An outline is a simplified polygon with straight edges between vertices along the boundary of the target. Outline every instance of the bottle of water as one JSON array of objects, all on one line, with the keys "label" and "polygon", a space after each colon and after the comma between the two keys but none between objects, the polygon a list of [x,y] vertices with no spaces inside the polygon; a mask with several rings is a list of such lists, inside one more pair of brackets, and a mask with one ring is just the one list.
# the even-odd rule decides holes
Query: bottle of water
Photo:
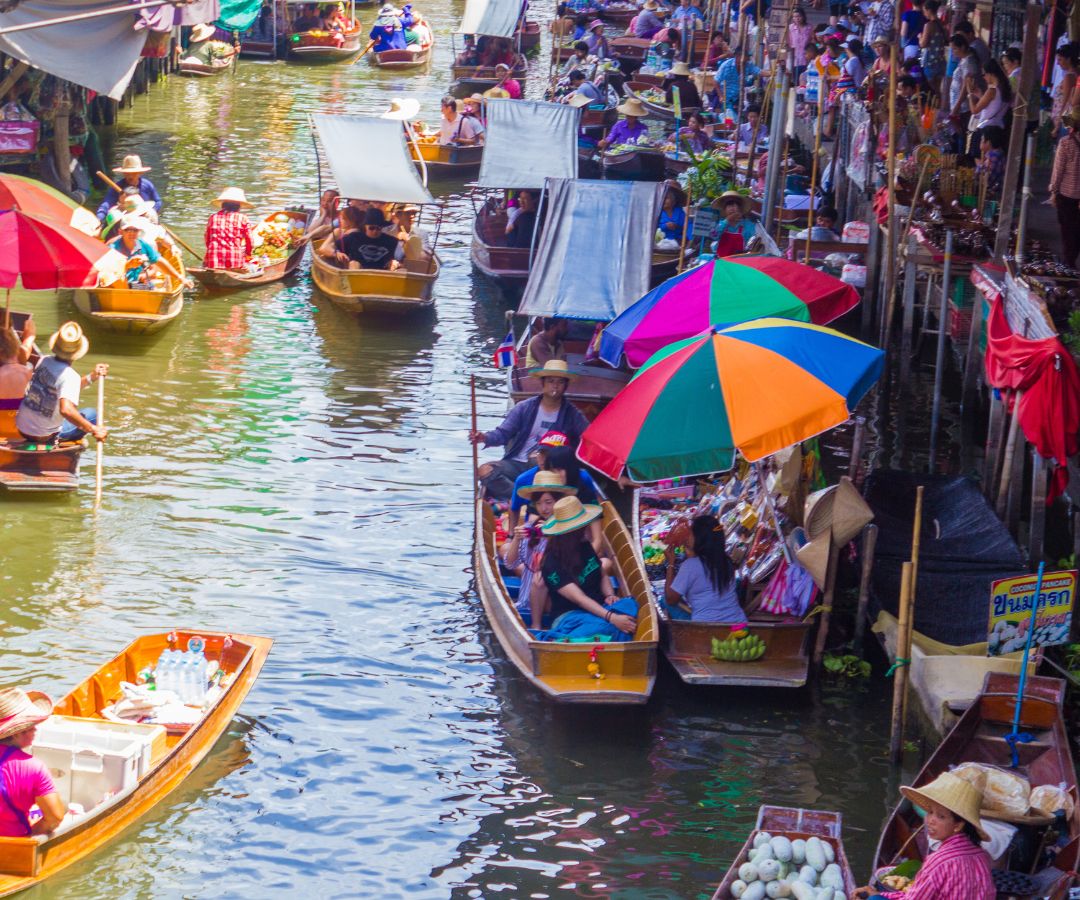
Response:
[{"label": "bottle of water", "polygon": [[156,689],[159,691],[174,691],[175,677],[174,651],[170,650],[164,650],[160,656],[158,663],[156,674]]},{"label": "bottle of water", "polygon": [[191,704],[195,702],[196,685],[194,667],[194,655],[189,652],[184,654],[181,666],[181,699],[186,704]]}]

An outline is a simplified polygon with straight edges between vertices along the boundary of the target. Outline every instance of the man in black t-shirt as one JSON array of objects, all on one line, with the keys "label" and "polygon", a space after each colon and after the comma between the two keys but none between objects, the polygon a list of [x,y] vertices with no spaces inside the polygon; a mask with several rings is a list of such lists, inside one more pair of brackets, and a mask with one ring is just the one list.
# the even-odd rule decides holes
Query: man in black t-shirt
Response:
[{"label": "man in black t-shirt", "polygon": [[364,224],[362,229],[345,235],[342,241],[344,253],[338,253],[339,260],[352,268],[392,270],[399,268],[399,263],[395,257],[398,249],[399,241],[391,235],[384,233],[383,229],[387,223],[380,209],[372,207],[365,212]]}]

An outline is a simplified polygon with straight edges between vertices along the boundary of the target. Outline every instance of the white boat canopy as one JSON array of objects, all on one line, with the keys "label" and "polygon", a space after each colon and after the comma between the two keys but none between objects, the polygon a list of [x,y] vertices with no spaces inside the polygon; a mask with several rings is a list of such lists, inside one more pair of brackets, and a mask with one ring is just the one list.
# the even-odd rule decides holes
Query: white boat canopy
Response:
[{"label": "white boat canopy", "polygon": [[649,290],[653,244],[664,185],[655,183],[554,179],[546,179],[545,222],[518,312],[523,315],[611,321]]},{"label": "white boat canopy", "polygon": [[465,12],[456,33],[509,38],[514,37],[522,11],[522,0],[466,0]]},{"label": "white boat canopy", "polygon": [[315,114],[313,119],[338,189],[343,197],[381,202],[423,204],[436,202],[419,177],[407,145],[402,122],[374,116]]},{"label": "white boat canopy", "polygon": [[483,155],[478,182],[481,187],[504,189],[538,189],[543,186],[546,178],[576,179],[578,172],[578,133],[580,110],[567,104],[503,99],[487,100],[487,122]]}]

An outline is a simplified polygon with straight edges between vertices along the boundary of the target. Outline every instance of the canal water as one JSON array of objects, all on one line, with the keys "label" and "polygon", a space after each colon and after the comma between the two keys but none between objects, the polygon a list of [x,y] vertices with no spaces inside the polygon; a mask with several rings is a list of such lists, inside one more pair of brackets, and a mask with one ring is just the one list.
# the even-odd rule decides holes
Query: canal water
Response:
[{"label": "canal water", "polygon": [[[474,205],[464,185],[434,184],[445,211],[434,319],[384,323],[347,315],[314,293],[305,269],[294,281],[219,298],[194,295],[179,319],[157,337],[124,338],[90,330],[92,351],[80,366],[109,361],[104,504],[92,511],[92,457],[86,457],[82,490],[69,497],[5,497],[0,500],[0,682],[33,685],[60,696],[139,633],[186,626],[274,636],[274,651],[240,715],[191,779],[109,847],[25,896],[78,898],[283,896],[354,897],[708,897],[765,803],[842,810],[849,855],[863,879],[895,786],[883,757],[887,741],[887,685],[826,685],[795,693],[687,690],[664,668],[651,704],[634,711],[557,709],[540,699],[505,660],[484,619],[470,571],[469,373],[477,373],[481,422],[493,424],[506,408],[505,391],[491,360],[513,302],[471,270],[467,250]],[[113,157],[141,153],[165,199],[164,220],[192,243],[200,243],[209,201],[226,185],[242,186],[261,211],[317,199],[318,174],[308,117],[313,111],[378,113],[396,96],[417,95],[431,123],[448,81],[449,37],[463,4],[441,0],[424,7],[441,40],[430,73],[386,75],[368,65],[311,67],[243,60],[234,73],[208,82],[175,78],[134,101],[107,142]],[[44,336],[75,313],[69,296],[16,294],[14,308],[32,311]],[[530,90],[536,93],[547,67],[536,60]]]}]

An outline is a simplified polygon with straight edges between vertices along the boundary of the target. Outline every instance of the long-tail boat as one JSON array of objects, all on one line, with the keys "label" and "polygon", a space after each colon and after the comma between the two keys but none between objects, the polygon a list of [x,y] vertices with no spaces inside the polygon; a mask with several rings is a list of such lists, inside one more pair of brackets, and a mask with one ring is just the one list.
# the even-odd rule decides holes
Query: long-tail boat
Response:
[{"label": "long-tail boat", "polygon": [[[675,121],[674,105],[654,99],[650,91],[658,90],[655,84],[639,80],[633,80],[625,83],[623,89],[625,96],[638,99],[649,112],[650,117],[666,123]],[[683,106],[681,111],[684,122],[692,114],[699,111],[699,107],[691,107]]]},{"label": "long-tail boat", "polygon": [[199,63],[193,60],[182,60],[178,63],[177,74],[190,77],[211,77],[220,75],[227,71],[233,66],[234,56],[216,59],[208,64]]},{"label": "long-tail boat", "polygon": [[711,900],[733,900],[736,896],[731,889],[738,876],[739,867],[747,861],[755,838],[762,831],[773,837],[781,836],[793,840],[815,837],[831,845],[836,863],[840,868],[844,883],[843,895],[850,896],[857,886],[846,856],[842,840],[842,815],[838,812],[821,811],[764,805],[759,810],[756,825],[715,892]]},{"label": "long-tail boat", "polygon": [[663,152],[660,148],[646,147],[605,151],[601,155],[601,162],[605,178],[615,178],[625,180],[660,181],[664,178],[666,160]]},{"label": "long-tail boat", "polygon": [[[492,41],[501,41],[513,47],[512,78],[522,82],[527,74],[526,62],[522,50],[539,43],[539,27],[530,22],[522,29],[523,7],[522,0],[466,0],[466,6],[454,37],[463,36],[467,49],[469,41],[482,38]],[[472,64],[462,62],[456,40],[452,50],[454,60],[451,71],[452,83],[451,92],[458,96],[466,96],[495,87],[499,81],[493,66],[477,66],[474,59]]]},{"label": "long-tail boat", "polygon": [[[966,761],[1005,769],[1026,778],[1031,787],[1062,785],[1074,801],[1074,809],[1065,817],[1065,834],[1059,834],[1055,843],[1042,847],[1046,828],[1054,824],[1054,818],[1030,810],[1023,815],[1014,816],[983,810],[982,819],[1001,819],[1022,829],[1024,842],[1041,849],[1035,853],[1036,860],[1014,861],[1010,863],[1036,879],[1039,897],[1064,900],[1074,883],[1080,839],[1080,800],[1069,736],[1062,715],[1066,684],[1062,679],[1039,676],[1027,677],[1020,714],[1021,740],[1015,743],[1019,766],[1013,769],[1010,740],[1018,703],[1019,675],[988,672],[981,693],[961,717],[911,783],[915,789],[926,785],[944,772]],[[910,800],[902,798],[886,822],[878,845],[872,874],[876,877],[904,859],[925,860],[928,850],[925,828]],[[1044,848],[1050,857],[1049,865],[1042,864],[1038,857]],[[994,868],[1006,866],[1008,854]]]},{"label": "long-tail boat", "polygon": [[[257,636],[200,631],[178,631],[139,637],[56,704],[54,718],[45,723],[78,735],[82,730],[109,730],[105,710],[123,697],[121,683],[137,683],[140,672],[157,664],[162,652],[176,645],[186,649],[189,640],[198,636],[204,640],[206,660],[218,660],[223,675],[220,688],[212,692],[200,718],[184,731],[137,723],[123,724],[121,733],[142,745],[136,780],[114,794],[106,789],[97,803],[79,816],[69,814],[52,834],[27,837],[0,837],[0,897],[29,888],[89,856],[147,814],[185,781],[225,732],[255,681],[270,651],[272,639]],[[61,795],[66,805],[69,799],[61,786]],[[81,749],[76,736],[72,751]]]},{"label": "long-tail boat", "polygon": [[361,24],[355,15],[355,3],[351,0],[346,3],[346,20],[348,24],[344,31],[329,31],[316,28],[300,28],[293,24],[296,20],[293,8],[307,0],[286,0],[289,23],[286,39],[286,47],[288,56],[296,61],[319,63],[347,61],[358,54],[364,45],[364,35]]},{"label": "long-tail boat", "polygon": [[393,49],[370,53],[370,58],[377,67],[390,70],[405,70],[421,67],[430,62],[434,44],[434,31],[428,23],[421,18],[417,21],[425,26],[425,39],[417,43],[408,45],[405,49]]},{"label": "long-tail boat", "polygon": [[437,140],[437,135],[432,135],[431,140],[419,139],[410,143],[410,150],[415,164],[419,167],[422,160],[431,173],[432,177],[443,177],[464,176],[475,172],[479,169],[484,150],[483,145],[440,144]]},{"label": "long-tail boat", "polygon": [[[615,565],[620,594],[634,597],[638,606],[638,626],[632,641],[604,644],[548,642],[537,640],[528,629],[514,603],[517,589],[503,574],[497,551],[496,518],[489,503],[478,496],[474,563],[479,594],[489,622],[505,653],[526,679],[555,702],[571,704],[643,704],[649,699],[656,677],[657,622],[648,596],[649,586],[625,526],[610,502],[604,500],[602,525],[606,547]],[[594,675],[588,670],[594,654],[600,670]]]},{"label": "long-tail boat", "polygon": [[[252,272],[226,269],[213,269],[194,267],[188,269],[188,273],[206,288],[214,290],[231,290],[280,281],[294,272],[299,267],[307,247],[306,242],[297,244],[285,258]],[[266,223],[277,217],[285,215],[302,230],[306,228],[312,216],[311,211],[290,209],[270,214],[263,219]]]},{"label": "long-tail boat", "polygon": [[[363,198],[376,202],[422,204],[433,204],[434,200],[417,174],[405,141],[405,133],[399,121],[371,116],[315,114],[314,122],[335,180],[343,196]],[[335,303],[353,312],[401,314],[431,309],[434,305],[433,288],[442,266],[434,247],[424,246],[418,259],[406,256],[396,270],[342,268],[313,253],[312,276],[316,286]],[[381,165],[372,168],[364,163],[369,159],[378,159]]]}]

